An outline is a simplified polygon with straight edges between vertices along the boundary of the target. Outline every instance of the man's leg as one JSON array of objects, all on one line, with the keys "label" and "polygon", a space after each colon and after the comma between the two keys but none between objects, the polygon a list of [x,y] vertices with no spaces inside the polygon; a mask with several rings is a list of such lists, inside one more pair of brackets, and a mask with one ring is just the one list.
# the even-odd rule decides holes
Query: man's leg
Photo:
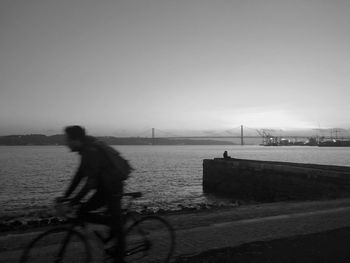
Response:
[{"label": "man's leg", "polygon": [[117,242],[115,243],[117,251],[116,262],[124,262],[123,257],[124,259],[125,245],[125,241],[123,229],[122,204],[123,182],[114,182],[113,184],[105,185],[104,190],[106,204],[109,212],[111,216],[111,226],[110,224],[112,234],[116,239]]},{"label": "man's leg", "polygon": [[125,262],[123,261],[125,249],[125,239],[123,229],[122,211],[121,204],[121,195],[119,194],[114,194],[110,196],[109,197],[107,203],[108,208],[111,215],[112,220],[111,223],[111,228],[112,234],[117,240],[117,244],[116,242],[117,249],[116,262]]}]

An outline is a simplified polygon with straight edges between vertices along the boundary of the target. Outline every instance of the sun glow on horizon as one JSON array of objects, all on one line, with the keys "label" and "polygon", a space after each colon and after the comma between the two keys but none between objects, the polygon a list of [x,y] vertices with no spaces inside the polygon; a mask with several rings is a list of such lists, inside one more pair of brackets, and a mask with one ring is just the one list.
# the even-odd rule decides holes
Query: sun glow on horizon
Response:
[{"label": "sun glow on horizon", "polygon": [[264,128],[269,128],[290,129],[308,129],[315,128],[315,125],[309,122],[304,121],[300,119],[294,114],[290,112],[279,110],[271,110],[269,111],[249,112],[237,114],[238,115],[235,119],[235,123],[241,123],[241,124],[249,127]]}]

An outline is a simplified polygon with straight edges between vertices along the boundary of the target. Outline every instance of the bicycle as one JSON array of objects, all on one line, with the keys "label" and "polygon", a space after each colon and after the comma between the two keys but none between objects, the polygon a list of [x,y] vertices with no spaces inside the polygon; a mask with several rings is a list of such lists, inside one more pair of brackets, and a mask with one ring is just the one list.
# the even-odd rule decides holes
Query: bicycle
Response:
[{"label": "bicycle", "polygon": [[[91,213],[91,218],[83,218],[75,217],[71,219],[68,226],[58,226],[48,230],[40,234],[33,239],[24,250],[20,259],[20,263],[41,262],[53,262],[57,263],[62,262],[78,262],[89,263],[93,259],[91,242],[86,235],[87,224],[95,223],[99,225],[108,226],[108,221],[105,216],[101,214]],[[175,241],[175,235],[172,226],[164,219],[156,215],[148,215],[139,217],[133,213],[130,209],[133,200],[142,196],[140,192],[133,192],[122,195],[129,197],[129,201],[123,213],[124,223],[124,230],[126,246],[124,257],[127,262],[169,262],[174,251]],[[111,237],[104,238],[100,231],[96,230],[93,232],[97,240],[104,246],[111,241]],[[108,262],[114,258],[110,249],[102,249],[103,259],[97,262]],[[57,245],[57,239],[61,241]]]}]

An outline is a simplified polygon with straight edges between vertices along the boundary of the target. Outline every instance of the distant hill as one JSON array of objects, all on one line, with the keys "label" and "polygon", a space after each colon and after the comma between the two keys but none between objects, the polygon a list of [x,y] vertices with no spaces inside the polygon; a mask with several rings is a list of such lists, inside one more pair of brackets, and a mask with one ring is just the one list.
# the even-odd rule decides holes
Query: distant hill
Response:
[{"label": "distant hill", "polygon": [[64,135],[57,135],[49,136],[38,134],[31,134],[29,135],[15,135],[1,136],[0,139],[0,145],[63,145],[64,143]]},{"label": "distant hill", "polygon": [[[110,145],[152,145],[152,143],[159,145],[233,145],[234,143],[227,141],[212,140],[206,139],[207,140],[199,139],[201,140],[187,139],[176,139],[156,138],[153,140],[152,138],[132,137],[117,137],[106,136],[102,137],[96,137]],[[0,136],[0,145],[8,145],[6,146],[15,145],[64,145],[65,143],[64,135],[56,135],[48,136],[40,134],[31,134],[29,135],[16,135]]]}]

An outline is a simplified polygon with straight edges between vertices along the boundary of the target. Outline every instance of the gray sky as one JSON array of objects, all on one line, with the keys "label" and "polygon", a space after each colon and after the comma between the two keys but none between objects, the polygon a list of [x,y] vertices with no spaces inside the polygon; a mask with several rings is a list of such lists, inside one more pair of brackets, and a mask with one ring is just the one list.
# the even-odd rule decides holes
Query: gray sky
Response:
[{"label": "gray sky", "polygon": [[129,0],[121,1],[56,0],[0,0],[0,134],[39,132],[44,133],[61,133],[63,125],[82,124],[93,133],[117,135],[125,131],[136,133],[153,127],[165,130],[214,130],[235,128],[242,124],[248,127],[293,128],[334,127],[350,128],[349,86],[350,82],[350,1],[330,0],[274,0],[239,1],[201,0]]}]

